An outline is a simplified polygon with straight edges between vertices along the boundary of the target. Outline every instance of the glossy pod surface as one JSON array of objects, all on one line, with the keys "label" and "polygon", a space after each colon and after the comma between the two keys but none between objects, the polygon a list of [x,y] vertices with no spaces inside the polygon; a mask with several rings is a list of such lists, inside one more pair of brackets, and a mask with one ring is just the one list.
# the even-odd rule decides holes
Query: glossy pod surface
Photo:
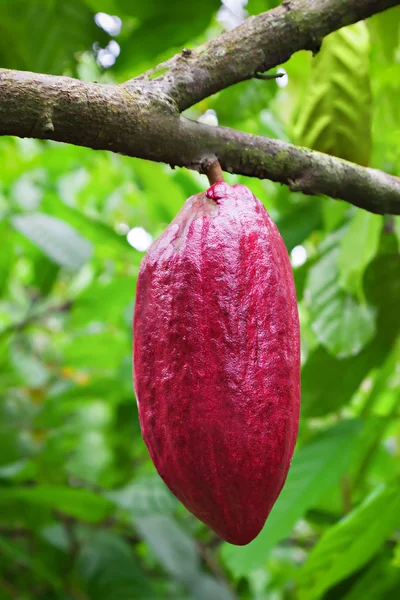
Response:
[{"label": "glossy pod surface", "polygon": [[159,474],[178,499],[195,515],[226,541],[239,545],[247,544],[258,535],[285,482],[297,437],[300,399],[299,328],[296,297],[290,261],[281,236],[261,202],[245,187],[221,182],[190,198],[162,235],[151,247],[142,262],[138,281],[134,321],[134,382],[143,437]]}]

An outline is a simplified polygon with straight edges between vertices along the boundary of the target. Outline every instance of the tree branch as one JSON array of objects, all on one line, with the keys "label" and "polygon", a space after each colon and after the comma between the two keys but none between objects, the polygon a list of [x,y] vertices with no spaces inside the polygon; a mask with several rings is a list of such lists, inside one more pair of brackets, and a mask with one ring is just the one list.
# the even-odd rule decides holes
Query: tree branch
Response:
[{"label": "tree branch", "polygon": [[69,78],[0,69],[0,134],[54,140],[97,149],[110,150],[127,155],[189,168],[204,172],[217,158],[224,171],[261,178],[266,178],[289,185],[292,190],[314,195],[321,194],[344,200],[375,213],[400,214],[400,179],[376,170],[362,167],[337,158],[279,141],[248,134],[222,127],[213,127],[182,118],[170,98],[153,89],[151,83],[136,83],[136,87],[121,85],[109,85],[89,83]]},{"label": "tree branch", "polygon": [[287,61],[294,52],[304,49],[317,53],[325,36],[336,30],[399,4],[399,0],[284,0],[280,6],[265,13],[249,18],[240,26],[193,50],[184,49],[181,53],[154,68],[131,82],[135,82],[139,79],[150,80],[165,94],[172,97],[180,112],[215,93],[236,83],[253,78],[256,73],[261,73]]}]

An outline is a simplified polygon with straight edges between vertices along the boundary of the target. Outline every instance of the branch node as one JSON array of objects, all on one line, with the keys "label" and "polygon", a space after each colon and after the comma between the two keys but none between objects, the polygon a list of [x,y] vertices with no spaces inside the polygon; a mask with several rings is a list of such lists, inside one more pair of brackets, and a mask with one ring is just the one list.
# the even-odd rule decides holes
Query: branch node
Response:
[{"label": "branch node", "polygon": [[312,169],[307,169],[298,177],[292,178],[288,178],[287,181],[289,188],[292,192],[301,192],[307,194],[312,194],[316,184],[315,175]]},{"label": "branch node", "polygon": [[321,39],[314,36],[313,35],[309,43],[309,44],[306,45],[304,49],[312,52],[313,57],[314,57],[318,54],[321,49],[322,44],[322,40]]},{"label": "branch node", "polygon": [[45,123],[43,127],[43,133],[45,134],[49,134],[55,131],[54,125],[51,119],[48,119]]},{"label": "branch node", "polygon": [[31,134],[34,137],[40,138],[50,136],[55,130],[52,118],[52,112],[49,110],[45,110],[38,118],[33,127]]}]

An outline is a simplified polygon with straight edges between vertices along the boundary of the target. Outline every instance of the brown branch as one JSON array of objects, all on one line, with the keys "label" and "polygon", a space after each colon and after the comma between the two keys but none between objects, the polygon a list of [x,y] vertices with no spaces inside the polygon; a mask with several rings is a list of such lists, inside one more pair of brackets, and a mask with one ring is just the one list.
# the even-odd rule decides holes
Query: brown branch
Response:
[{"label": "brown branch", "polygon": [[69,300],[57,305],[48,305],[43,307],[39,310],[34,310],[24,318],[21,320],[11,324],[0,330],[0,336],[11,333],[23,331],[31,325],[36,324],[51,314],[68,312],[72,307],[73,302]]},{"label": "brown branch", "polygon": [[207,177],[209,181],[210,186],[218,182],[224,181],[224,177],[222,169],[220,164],[218,160],[214,160],[211,164],[203,167],[203,172]]},{"label": "brown branch", "polygon": [[180,112],[204,98],[237,82],[252,78],[287,60],[293,52],[302,49],[317,50],[323,37],[332,31],[398,4],[396,0],[285,0],[278,8],[247,20],[239,27],[194,50],[186,50],[147,73],[122,85],[103,85],[59,77],[0,69],[0,134],[53,140],[98,149],[108,150],[132,156],[202,171],[218,159],[223,170],[234,173],[268,179],[289,185],[292,190],[314,195],[321,194],[344,200],[373,212],[400,214],[400,179],[304,148],[220,127],[211,127],[182,118]]},{"label": "brown branch", "polygon": [[169,98],[158,95],[148,83],[135,89],[124,86],[89,83],[69,78],[0,69],[0,134],[53,140],[98,149],[109,150],[131,156],[188,168],[202,172],[206,166],[218,159],[223,170],[252,177],[265,178],[288,185],[292,190],[314,195],[320,194],[344,200],[375,213],[400,214],[400,179],[374,169],[367,168],[321,153],[275,140],[240,132],[225,127],[212,127],[181,117]]},{"label": "brown branch", "polygon": [[249,18],[240,26],[189,52],[185,50],[141,76],[141,79],[152,79],[152,84],[158,84],[159,90],[173,98],[180,112],[215,93],[233,84],[253,78],[256,73],[267,71],[287,61],[294,52],[304,49],[317,53],[324,37],[337,29],[364,19],[399,4],[398,0],[284,0],[279,7],[257,16]]}]

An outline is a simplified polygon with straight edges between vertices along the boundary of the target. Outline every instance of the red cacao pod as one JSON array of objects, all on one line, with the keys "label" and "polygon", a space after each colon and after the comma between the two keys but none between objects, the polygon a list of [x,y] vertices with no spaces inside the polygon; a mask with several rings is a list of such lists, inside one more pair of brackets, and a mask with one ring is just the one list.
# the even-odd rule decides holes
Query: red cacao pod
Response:
[{"label": "red cacao pod", "polygon": [[134,382],[143,437],[158,472],[170,489],[186,508],[228,542],[244,546],[258,535],[285,482],[297,436],[300,398],[298,313],[291,265],[282,238],[261,202],[244,186],[219,182],[205,192],[192,196],[158,240],[154,242],[142,262],[138,280],[134,322]]}]

